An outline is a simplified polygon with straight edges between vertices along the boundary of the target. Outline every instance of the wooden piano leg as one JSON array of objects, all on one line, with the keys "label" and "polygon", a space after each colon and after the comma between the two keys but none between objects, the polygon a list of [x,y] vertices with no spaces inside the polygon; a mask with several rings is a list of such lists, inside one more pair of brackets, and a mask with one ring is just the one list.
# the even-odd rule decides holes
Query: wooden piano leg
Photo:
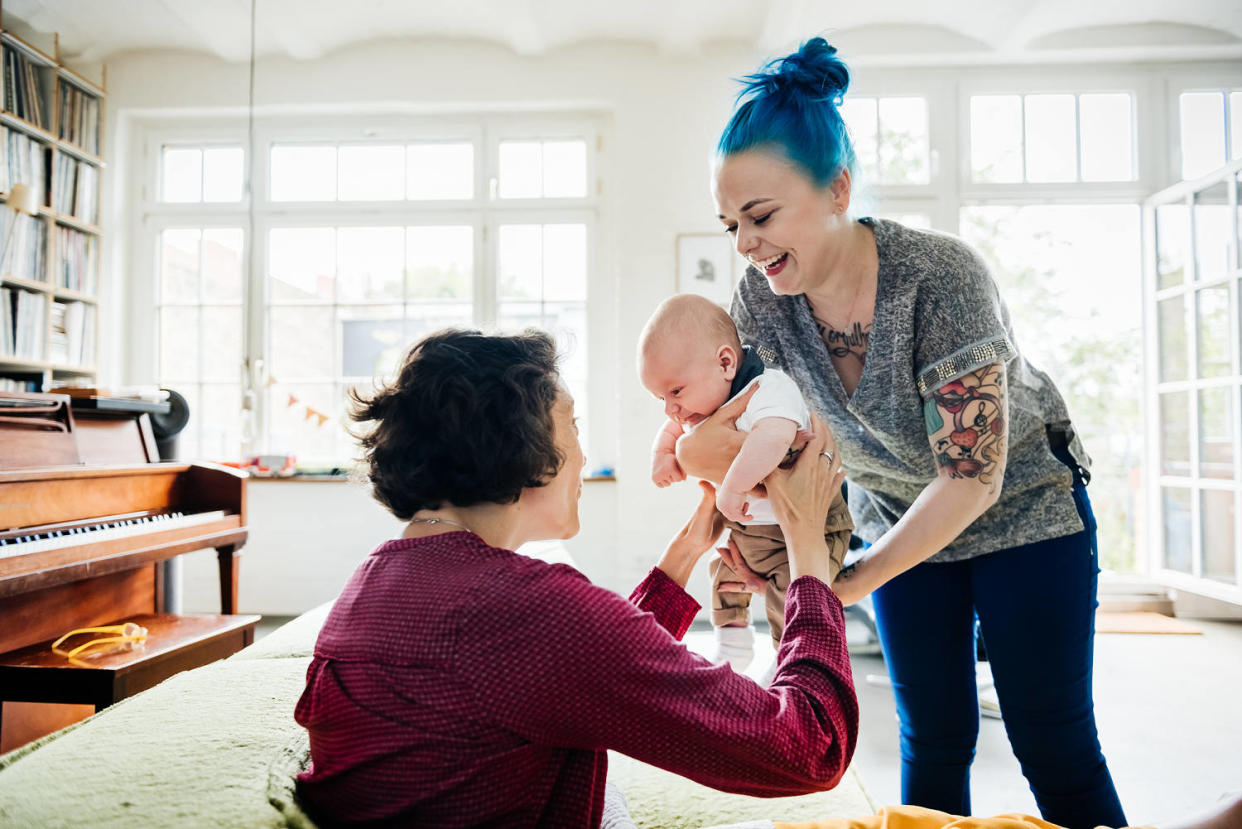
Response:
[{"label": "wooden piano leg", "polygon": [[239,548],[234,544],[217,548],[220,584],[222,614],[237,614],[239,574]]}]

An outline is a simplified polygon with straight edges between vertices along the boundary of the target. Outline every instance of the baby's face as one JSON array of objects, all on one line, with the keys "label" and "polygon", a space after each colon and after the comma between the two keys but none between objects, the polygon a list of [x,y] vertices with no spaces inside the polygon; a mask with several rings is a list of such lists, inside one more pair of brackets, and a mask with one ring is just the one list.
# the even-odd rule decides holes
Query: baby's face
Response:
[{"label": "baby's face", "polygon": [[666,416],[682,425],[693,425],[705,419],[728,400],[732,380],[735,370],[731,361],[720,361],[718,352],[709,347],[677,347],[670,345],[661,349],[650,349],[640,357],[639,371],[641,382],[655,397],[663,402]]}]

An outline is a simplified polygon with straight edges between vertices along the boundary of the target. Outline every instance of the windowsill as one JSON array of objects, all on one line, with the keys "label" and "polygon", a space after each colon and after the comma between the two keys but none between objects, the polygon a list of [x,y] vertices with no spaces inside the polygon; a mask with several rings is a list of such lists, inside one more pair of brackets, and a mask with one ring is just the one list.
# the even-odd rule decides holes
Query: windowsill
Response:
[{"label": "windowsill", "polygon": [[[317,482],[349,482],[353,480],[349,474],[297,474],[289,476],[250,476],[250,482],[294,482],[298,483]],[[583,478],[584,483],[616,482],[616,475],[596,475]]]}]

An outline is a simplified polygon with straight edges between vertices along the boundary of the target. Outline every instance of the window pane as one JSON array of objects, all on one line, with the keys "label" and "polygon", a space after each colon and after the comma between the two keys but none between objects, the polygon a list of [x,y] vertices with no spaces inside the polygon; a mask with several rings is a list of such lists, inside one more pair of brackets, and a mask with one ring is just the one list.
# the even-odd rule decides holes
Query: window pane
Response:
[{"label": "window pane", "polygon": [[587,193],[586,175],[587,171],[585,142],[581,140],[549,141],[543,143],[543,196],[548,197],[585,197]]},{"label": "window pane", "polygon": [[1230,490],[1202,490],[1200,503],[1201,519],[1202,565],[1201,573],[1203,577],[1228,584],[1238,583],[1234,553],[1235,549],[1235,521],[1234,492]]},{"label": "window pane", "polygon": [[186,459],[202,457],[200,450],[199,432],[200,422],[200,386],[196,383],[189,382],[177,383],[169,383],[166,379],[162,379],[161,384],[175,390],[185,398],[188,411],[190,415],[187,425],[177,437],[177,459]]},{"label": "window pane", "polygon": [[1234,437],[1232,431],[1233,418],[1231,412],[1232,389],[1224,386],[1200,390],[1199,395],[1199,474],[1203,477],[1229,479],[1233,478],[1233,451]]},{"label": "window pane", "polygon": [[428,199],[468,199],[473,197],[474,161],[472,144],[412,144],[407,147],[407,167],[406,198],[411,200]]},{"label": "window pane", "polygon": [[1188,396],[1186,392],[1177,392],[1160,395],[1161,474],[1187,477],[1190,473],[1190,450]]},{"label": "window pane", "polygon": [[207,306],[202,308],[201,324],[203,328],[203,342],[205,346],[202,357],[203,380],[237,382],[241,372],[242,350],[242,309],[237,306],[218,307]]},{"label": "window pane", "polygon": [[1191,573],[1191,534],[1190,493],[1188,489],[1165,487],[1162,491],[1162,508],[1164,523],[1164,548],[1163,563],[1165,568],[1184,573]]},{"label": "window pane", "polygon": [[976,96],[971,98],[971,141],[972,177],[974,181],[1005,183],[1022,181],[1022,99],[1016,95]]},{"label": "window pane", "polygon": [[473,308],[469,303],[448,303],[444,304],[412,305],[406,307],[406,347],[433,332],[448,327],[463,327],[471,325]]},{"label": "window pane", "polygon": [[403,198],[404,180],[405,147],[397,145],[344,145],[338,149],[339,172],[338,199],[345,201],[361,201],[399,200]]},{"label": "window pane", "polygon": [[499,146],[499,165],[500,171],[499,194],[501,198],[539,198],[542,191],[541,173],[542,163],[541,143],[528,141],[502,141]]},{"label": "window pane", "polygon": [[200,258],[199,245],[202,231],[195,229],[173,229],[163,231],[161,235],[160,256],[161,269],[160,303],[196,303],[199,299],[199,274]]},{"label": "window pane", "polygon": [[338,233],[338,302],[365,302],[385,300],[401,303],[403,292],[405,249],[404,227],[385,227],[381,228],[339,228]]},{"label": "window pane", "polygon": [[310,300],[330,301],[334,298],[336,233],[333,227],[315,228],[280,228],[271,230],[269,236],[269,285],[271,301],[278,302]]},{"label": "window pane", "polygon": [[1084,94],[1079,97],[1079,111],[1081,135],[1082,181],[1133,181],[1132,100],[1129,94],[1117,93],[1113,94]]},{"label": "window pane", "polygon": [[335,378],[333,311],[331,307],[272,307],[269,312],[269,356],[272,376],[282,381]]},{"label": "window pane", "polygon": [[206,148],[203,153],[203,200],[207,202],[236,202],[242,200],[243,186],[244,154],[241,147]]},{"label": "window pane", "polygon": [[337,165],[336,161],[337,149],[333,146],[273,145],[271,152],[271,200],[276,201],[326,201],[335,199],[337,190]]},{"label": "window pane", "polygon": [[542,229],[540,225],[504,225],[500,227],[499,250],[499,274],[498,295],[501,300],[529,299],[538,301],[542,294],[543,287],[542,280],[543,258],[542,243]]},{"label": "window pane", "polygon": [[559,224],[543,226],[543,297],[545,301],[586,301],[587,248],[586,226],[579,224]]},{"label": "window pane", "polygon": [[1224,95],[1219,92],[1183,93],[1180,97],[1180,118],[1183,179],[1197,178],[1223,165],[1225,161]]},{"label": "window pane", "polygon": [[1231,374],[1231,356],[1229,330],[1229,286],[1220,286],[1197,291],[1198,307],[1198,352],[1200,377],[1215,377]]},{"label": "window pane", "polygon": [[1228,203],[1228,189],[1225,181],[1197,194],[1194,209],[1197,263],[1198,267],[1197,276],[1199,280],[1209,280],[1223,276],[1233,267],[1230,259],[1233,243],[1233,220],[1232,209]]},{"label": "window pane", "polygon": [[1058,94],[1054,95],[1030,95],[1025,98],[1026,175],[1029,182],[1067,182],[1076,180],[1076,141],[1075,104],[1073,95]]},{"label": "window pane", "polygon": [[162,200],[166,202],[197,202],[201,200],[202,192],[202,151],[197,148],[187,148],[179,149],[165,147],[163,151],[162,168]]},{"label": "window pane", "polygon": [[[299,461],[338,458],[338,437],[341,431],[340,416],[344,410],[343,399],[335,383],[280,383],[270,386],[268,411],[269,431],[269,445],[274,452],[296,452]],[[329,420],[322,420],[317,414],[328,416]]]},{"label": "window pane", "polygon": [[1189,209],[1183,204],[1171,204],[1156,207],[1157,274],[1157,287],[1161,289],[1185,283],[1190,253],[1190,218]]},{"label": "window pane", "polygon": [[401,306],[380,306],[339,308],[337,318],[341,333],[341,363],[343,376],[361,378],[390,377],[394,375],[408,347]]},{"label": "window pane", "polygon": [[200,410],[195,413],[200,419],[198,434],[200,456],[207,459],[225,461],[239,461],[241,441],[241,397],[239,384],[204,384],[201,388]]},{"label": "window pane", "polygon": [[878,168],[878,112],[876,98],[847,98],[840,108],[840,113],[847,126],[853,143],[858,165],[865,178],[875,181],[879,181]]},{"label": "window pane", "polygon": [[1158,347],[1160,366],[1160,381],[1169,382],[1185,380],[1188,376],[1187,359],[1187,340],[1185,310],[1185,296],[1178,295],[1158,302]]},{"label": "window pane", "polygon": [[193,382],[199,380],[199,308],[187,308],[165,307],[160,310],[160,382],[179,381]]},{"label": "window pane", "polygon": [[927,105],[925,99],[917,97],[880,98],[879,107],[880,135],[879,150],[880,182],[893,184],[925,184],[929,182],[929,146]]},{"label": "window pane", "polygon": [[473,228],[469,226],[406,227],[406,290],[408,298],[470,300],[473,294]]},{"label": "window pane", "polygon": [[241,303],[243,294],[242,264],[243,248],[243,231],[239,228],[208,228],[203,231],[203,293],[204,301],[218,303]]}]

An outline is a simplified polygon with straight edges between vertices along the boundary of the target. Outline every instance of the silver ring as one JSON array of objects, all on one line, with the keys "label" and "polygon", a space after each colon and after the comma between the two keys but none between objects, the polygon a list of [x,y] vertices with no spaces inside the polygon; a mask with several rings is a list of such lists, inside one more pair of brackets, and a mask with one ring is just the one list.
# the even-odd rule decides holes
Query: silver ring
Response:
[{"label": "silver ring", "polygon": [[826,450],[821,453],[822,457],[823,456],[827,459],[830,464],[834,461],[834,456],[832,452]]}]

